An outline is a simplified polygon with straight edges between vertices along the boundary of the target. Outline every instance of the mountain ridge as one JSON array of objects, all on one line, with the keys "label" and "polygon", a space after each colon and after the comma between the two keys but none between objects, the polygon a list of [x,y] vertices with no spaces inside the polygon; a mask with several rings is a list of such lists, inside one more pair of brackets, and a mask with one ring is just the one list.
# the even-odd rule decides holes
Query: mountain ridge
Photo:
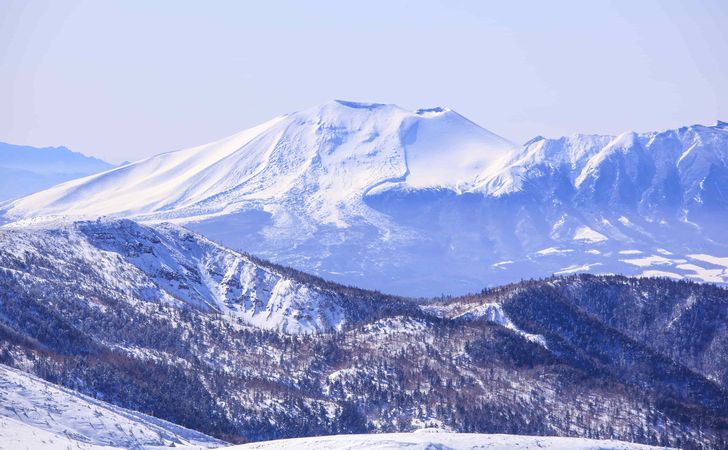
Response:
[{"label": "mountain ridge", "polygon": [[110,169],[114,166],[95,157],[87,156],[62,146],[41,148],[0,142],[0,203],[40,191],[69,180]]},{"label": "mountain ridge", "polygon": [[[95,280],[104,280],[106,290],[111,295],[130,299],[139,298],[164,304],[178,304],[214,313],[261,328],[305,334],[343,328],[372,315],[378,302],[386,310],[407,310],[401,299],[337,284],[264,261],[226,248],[186,229],[170,224],[160,224],[153,227],[141,225],[128,219],[116,220],[70,222],[61,226],[45,224],[31,228],[0,230],[0,242],[8,250],[0,259],[0,271],[7,271],[7,276],[23,281],[30,265],[36,265],[47,277],[48,291],[63,290],[66,283],[93,284]],[[74,259],[66,261],[66,255],[76,255]],[[45,242],[54,242],[53,246],[47,247]]]},{"label": "mountain ridge", "polygon": [[728,180],[728,127],[697,125],[649,133],[630,132],[615,136],[578,134],[557,139],[537,138],[520,147],[478,126],[449,108],[437,107],[411,111],[389,104],[332,101],[278,118],[210,144],[158,155],[108,172],[71,182],[0,206],[0,221],[11,227],[69,218],[124,217],[147,223],[171,222],[183,225],[225,245],[339,282],[406,296],[457,294],[524,278],[582,271],[683,277],[710,282],[728,283],[728,265],[711,263],[728,256],[728,242],[721,236],[728,219],[728,197],[721,188]]}]

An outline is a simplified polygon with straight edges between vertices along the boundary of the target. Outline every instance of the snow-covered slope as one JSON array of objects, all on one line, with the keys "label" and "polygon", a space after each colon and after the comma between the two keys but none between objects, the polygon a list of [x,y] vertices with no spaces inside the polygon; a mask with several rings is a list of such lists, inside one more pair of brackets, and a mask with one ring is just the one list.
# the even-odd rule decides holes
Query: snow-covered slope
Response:
[{"label": "snow-covered slope", "polygon": [[66,181],[111,169],[112,165],[98,159],[73,152],[63,147],[47,148],[39,148],[0,143],[0,201],[16,198],[49,188],[59,183]]},{"label": "snow-covered slope", "polygon": [[712,127],[699,125],[658,132],[600,136],[578,135],[557,139],[536,138],[519,148],[444,107],[410,111],[391,105],[334,101],[297,113],[283,116],[215,143],[164,154],[0,205],[0,221],[17,226],[74,217],[93,218],[104,215],[130,218],[145,222],[174,221],[228,246],[340,282],[405,295],[458,294],[524,278],[584,271],[679,277],[715,282],[728,282],[728,266],[714,263],[728,256],[724,228],[728,223],[728,126],[721,122]]},{"label": "snow-covered slope", "polygon": [[[304,333],[340,327],[365,312],[368,305],[361,301],[352,304],[350,295],[312,277],[267,264],[223,247],[177,226],[171,225],[143,226],[129,220],[100,220],[55,225],[51,228],[41,228],[0,230],[0,271],[17,278],[20,284],[42,282],[45,290],[62,291],[68,284],[77,286],[76,295],[93,295],[94,290],[103,289],[107,294],[133,301],[138,298],[166,303],[187,304],[202,310],[219,312],[225,317],[264,329],[277,329],[291,333]],[[303,282],[299,277],[308,277]]]},{"label": "snow-covered slope", "polygon": [[189,429],[134,411],[123,409],[47,382],[27,373],[0,364],[0,450],[59,450],[73,449],[86,450],[124,448],[147,449],[169,447],[185,449],[196,449],[220,447],[226,443]]},{"label": "snow-covered slope", "polygon": [[249,444],[231,447],[230,450],[276,449],[281,450],[340,450],[369,449],[373,450],[406,449],[417,450],[440,449],[465,450],[476,449],[503,450],[526,450],[530,449],[549,450],[643,450],[663,448],[610,440],[595,440],[579,438],[520,436],[516,435],[434,432],[424,429],[419,432],[411,433],[401,433],[327,436],[273,441]]},{"label": "snow-covered slope", "polygon": [[531,183],[550,176],[573,187],[582,202],[634,208],[647,215],[656,217],[680,209],[685,219],[697,209],[725,205],[728,198],[721,190],[728,164],[728,124],[719,121],[715,126],[695,125],[674,130],[643,133],[628,132],[617,136],[599,136],[579,135],[558,139],[536,138],[528,143],[506,163],[505,167],[487,181],[483,190],[492,195],[502,195],[532,189]]},{"label": "snow-covered slope", "polygon": [[275,212],[277,208],[296,206],[303,209],[319,222],[346,225],[347,214],[358,214],[362,196],[372,189],[391,183],[402,183],[411,188],[450,188],[464,191],[486,176],[489,169],[513,148],[511,143],[481,128],[449,109],[439,108],[410,112],[393,105],[333,101],[310,109],[278,118],[214,143],[176,152],[167,153],[97,175],[74,181],[12,203],[7,206],[7,217],[14,219],[43,216],[66,215],[93,217],[101,215],[134,215],[149,219],[197,219],[203,215],[229,214],[254,202],[263,203],[267,212]]}]

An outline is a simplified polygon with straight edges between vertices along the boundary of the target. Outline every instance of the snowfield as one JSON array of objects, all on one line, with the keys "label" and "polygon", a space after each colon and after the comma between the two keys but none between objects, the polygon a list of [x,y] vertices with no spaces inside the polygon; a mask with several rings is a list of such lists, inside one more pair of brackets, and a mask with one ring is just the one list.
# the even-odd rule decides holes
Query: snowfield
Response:
[{"label": "snowfield", "polygon": [[396,449],[427,450],[436,449],[463,450],[478,449],[501,450],[631,450],[643,450],[663,448],[610,440],[596,440],[577,438],[523,436],[498,434],[481,434],[434,432],[425,429],[412,433],[403,433],[329,436],[282,440],[256,443],[233,447],[229,450],[277,449],[282,450],[343,450],[368,449],[375,450]]},{"label": "snowfield", "polygon": [[172,447],[188,450],[219,447],[226,443],[195,431],[134,411],[123,409],[47,382],[27,373],[0,364],[0,450],[65,450],[69,449],[90,450],[121,448],[147,449]]}]

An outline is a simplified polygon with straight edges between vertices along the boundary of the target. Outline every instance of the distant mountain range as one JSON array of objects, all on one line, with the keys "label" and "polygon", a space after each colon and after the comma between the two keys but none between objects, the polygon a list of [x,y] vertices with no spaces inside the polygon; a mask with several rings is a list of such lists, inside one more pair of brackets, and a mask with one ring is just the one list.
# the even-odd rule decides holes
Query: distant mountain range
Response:
[{"label": "distant mountain range", "polygon": [[[141,225],[128,220],[103,220],[0,231],[0,363],[21,369],[94,398],[163,419],[227,441],[261,440],[328,434],[407,431],[432,426],[455,431],[606,438],[688,449],[725,448],[728,437],[728,290],[712,285],[660,279],[581,275],[517,283],[463,297],[416,301],[339,285],[232,251],[174,225]],[[64,427],[86,433],[128,446],[130,428],[139,440],[142,428],[147,442],[191,441],[205,438],[155,423],[137,413],[119,419],[120,409],[109,408],[73,393],[43,394],[0,366],[0,384],[6,373],[15,380],[1,389],[0,422],[18,410],[20,422],[54,433]],[[65,399],[54,405],[61,394],[80,406],[69,408]],[[13,407],[28,402],[26,394],[38,399],[31,406]],[[0,442],[9,435],[0,427]],[[9,431],[26,430],[14,423]],[[121,430],[109,426],[119,420]]]},{"label": "distant mountain range", "polygon": [[577,135],[558,139],[536,138],[520,147],[482,128],[447,107],[408,111],[393,105],[333,101],[296,113],[285,115],[215,143],[161,155],[57,186],[0,206],[0,219],[13,226],[59,220],[113,216],[151,223],[169,221],[184,225],[226,245],[343,283],[409,296],[465,293],[493,285],[557,273],[593,272],[682,278],[721,283],[728,282],[728,244],[723,229],[728,223],[728,125],[720,121],[716,126],[695,125],[674,130],[606,136]]},{"label": "distant mountain range", "polygon": [[17,198],[49,188],[60,183],[110,169],[114,166],[96,158],[86,156],[63,147],[55,147],[39,148],[27,146],[14,145],[0,142],[0,201]]}]

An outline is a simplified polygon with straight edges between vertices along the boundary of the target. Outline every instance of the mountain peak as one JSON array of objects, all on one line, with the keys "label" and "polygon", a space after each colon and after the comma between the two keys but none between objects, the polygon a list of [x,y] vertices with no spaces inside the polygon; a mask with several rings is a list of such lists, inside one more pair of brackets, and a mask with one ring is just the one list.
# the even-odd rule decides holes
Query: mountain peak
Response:
[{"label": "mountain peak", "polygon": [[390,103],[362,102],[339,99],[335,99],[323,103],[313,108],[314,110],[333,109],[339,109],[343,108],[371,112],[375,112],[385,110],[399,111],[423,117],[431,117],[449,113],[456,113],[450,107],[439,106],[424,108],[420,108],[413,111],[403,108],[396,104]]},{"label": "mountain peak", "polygon": [[308,109],[276,118],[264,124],[210,144],[156,156],[95,177],[80,179],[22,199],[10,205],[4,212],[19,218],[44,217],[63,215],[86,218],[107,215],[165,220],[225,214],[250,207],[251,203],[265,204],[271,211],[283,202],[324,223],[348,226],[347,218],[364,207],[360,204],[369,192],[404,185],[409,188],[448,189],[460,192],[478,184],[501,158],[515,148],[512,143],[484,129],[448,108],[438,107],[409,111],[392,104],[332,100]]},{"label": "mountain peak", "polygon": [[543,136],[539,135],[535,137],[523,144],[524,147],[527,147],[535,143],[546,139]]},{"label": "mountain peak", "polygon": [[394,104],[359,102],[336,99],[321,103],[285,116],[293,119],[294,122],[300,125],[307,122],[317,124],[328,124],[342,130],[353,130],[370,125],[363,125],[367,123],[374,127],[377,123],[381,126],[391,125],[395,126],[403,119],[412,113]]}]

